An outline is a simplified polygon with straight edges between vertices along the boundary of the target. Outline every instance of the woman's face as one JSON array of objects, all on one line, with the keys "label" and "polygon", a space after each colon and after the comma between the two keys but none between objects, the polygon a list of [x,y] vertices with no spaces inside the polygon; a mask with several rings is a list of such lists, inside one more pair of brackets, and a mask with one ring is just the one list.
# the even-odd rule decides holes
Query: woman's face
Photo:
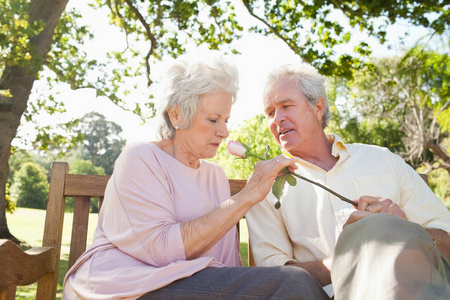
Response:
[{"label": "woman's face", "polygon": [[186,155],[190,161],[197,159],[211,158],[215,156],[221,141],[229,136],[227,128],[227,124],[230,114],[232,103],[232,96],[225,92],[218,92],[218,93],[202,95],[200,98],[201,102],[201,106],[194,118],[192,127],[188,129],[176,131],[175,139],[180,143]]}]

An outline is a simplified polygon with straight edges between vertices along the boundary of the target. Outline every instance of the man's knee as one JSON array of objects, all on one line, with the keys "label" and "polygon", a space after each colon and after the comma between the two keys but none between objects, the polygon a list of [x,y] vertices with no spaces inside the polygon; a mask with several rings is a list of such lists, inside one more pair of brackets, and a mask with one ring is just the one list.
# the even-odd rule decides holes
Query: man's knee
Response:
[{"label": "man's knee", "polygon": [[[435,293],[448,293],[445,281],[440,279],[446,277],[437,272],[442,264],[441,256],[435,244],[429,235],[420,225],[389,215],[380,213],[368,216],[350,225],[346,226],[338,240],[334,254],[332,270],[332,278],[337,296],[339,293],[344,300],[347,296],[361,291],[361,293],[369,291],[372,287],[366,283],[373,281],[377,282],[382,286],[389,286],[394,284],[395,288],[390,289],[398,294],[393,298],[412,299],[409,295],[418,295],[431,291]],[[419,297],[419,299],[438,299],[435,297]],[[378,295],[378,290],[372,290],[372,295]],[[434,282],[430,283],[430,278],[437,278]],[[393,297],[376,296],[380,299]],[[397,296],[401,294],[405,297]]]},{"label": "man's knee", "polygon": [[403,243],[407,244],[419,240],[429,242],[433,242],[431,238],[421,226],[415,223],[390,215],[382,213],[378,213],[366,217],[346,227],[339,238],[346,241],[353,240],[360,243],[366,243],[370,241],[389,244],[394,243]]}]

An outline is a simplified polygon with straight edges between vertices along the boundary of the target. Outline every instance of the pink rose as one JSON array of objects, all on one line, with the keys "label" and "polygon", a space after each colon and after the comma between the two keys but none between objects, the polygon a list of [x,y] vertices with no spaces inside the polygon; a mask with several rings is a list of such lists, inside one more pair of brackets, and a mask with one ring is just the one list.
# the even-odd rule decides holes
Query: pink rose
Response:
[{"label": "pink rose", "polygon": [[228,150],[230,154],[243,158],[245,158],[248,156],[246,155],[247,149],[238,141],[229,141],[227,145]]}]

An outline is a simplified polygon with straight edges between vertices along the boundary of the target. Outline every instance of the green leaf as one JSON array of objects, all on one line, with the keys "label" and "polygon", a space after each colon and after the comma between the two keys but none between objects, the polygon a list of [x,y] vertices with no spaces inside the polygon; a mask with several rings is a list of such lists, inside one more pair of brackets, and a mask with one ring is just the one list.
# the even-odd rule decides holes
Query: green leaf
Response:
[{"label": "green leaf", "polygon": [[289,174],[290,173],[288,169],[288,167],[285,167],[279,171],[285,174]]},{"label": "green leaf", "polygon": [[279,209],[281,206],[281,204],[279,200],[274,204],[276,205],[274,205],[276,209]]},{"label": "green leaf", "polygon": [[286,176],[287,178],[287,182],[290,183],[288,184],[292,186],[296,186],[297,182],[296,178],[291,174],[287,174]]},{"label": "green leaf", "polygon": [[286,180],[287,175],[283,175],[278,177],[277,177],[272,187],[272,192],[277,199],[280,200],[283,190]]}]

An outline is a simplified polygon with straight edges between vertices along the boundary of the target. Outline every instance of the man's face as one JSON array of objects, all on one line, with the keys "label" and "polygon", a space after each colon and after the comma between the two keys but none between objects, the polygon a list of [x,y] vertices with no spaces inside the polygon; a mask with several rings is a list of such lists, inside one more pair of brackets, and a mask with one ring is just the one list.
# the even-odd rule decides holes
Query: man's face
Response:
[{"label": "man's face", "polygon": [[301,92],[295,81],[287,78],[282,79],[266,86],[263,97],[263,101],[265,114],[268,120],[270,131],[278,144],[293,155],[300,157],[311,154],[310,151],[314,151],[314,140],[320,136],[319,134],[323,134],[322,122],[323,110],[323,101],[319,101],[312,108]]}]

